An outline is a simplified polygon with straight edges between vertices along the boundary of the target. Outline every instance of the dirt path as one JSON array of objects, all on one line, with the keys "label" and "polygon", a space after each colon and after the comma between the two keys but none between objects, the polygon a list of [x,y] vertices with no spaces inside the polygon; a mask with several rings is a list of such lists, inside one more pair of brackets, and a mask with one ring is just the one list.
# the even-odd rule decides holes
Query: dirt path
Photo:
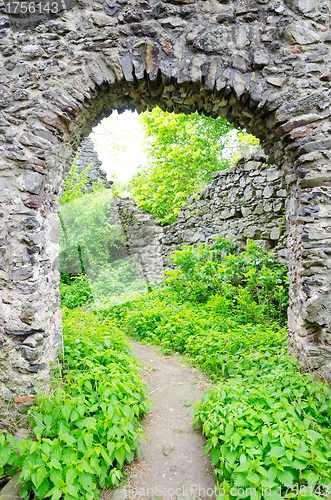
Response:
[{"label": "dirt path", "polygon": [[[142,362],[145,368],[143,374],[153,406],[148,415],[143,421],[143,425],[148,442],[144,438],[141,443],[141,460],[133,463],[130,468],[129,498],[148,500],[152,498],[156,500],[170,498],[209,498],[215,487],[215,483],[213,479],[209,456],[203,455],[205,445],[205,441],[201,434],[192,430],[192,404],[198,401],[202,396],[208,384],[201,374],[196,370],[188,367],[177,360],[180,356],[166,356],[159,354],[158,348],[131,342],[134,355]],[[126,496],[117,491],[112,498],[119,500]],[[184,489],[188,492],[183,494]]]}]

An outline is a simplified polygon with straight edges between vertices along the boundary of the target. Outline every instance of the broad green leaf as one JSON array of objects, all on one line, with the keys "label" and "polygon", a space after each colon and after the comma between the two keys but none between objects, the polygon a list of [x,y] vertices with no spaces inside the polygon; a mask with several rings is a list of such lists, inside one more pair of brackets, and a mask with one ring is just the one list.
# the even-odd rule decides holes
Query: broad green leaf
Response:
[{"label": "broad green leaf", "polygon": [[77,496],[78,492],[77,487],[72,484],[68,484],[67,486],[67,490],[69,494],[75,498],[77,498]]},{"label": "broad green leaf", "polygon": [[79,482],[85,490],[89,491],[92,487],[92,475],[90,474],[83,473],[78,476],[78,480]]},{"label": "broad green leaf", "polygon": [[67,484],[71,484],[73,483],[76,476],[75,470],[72,468],[71,468],[67,471],[66,476],[66,480]]},{"label": "broad green leaf", "polygon": [[88,450],[92,448],[93,442],[93,435],[90,433],[86,433],[84,436],[84,440],[87,448]]},{"label": "broad green leaf", "polygon": [[288,486],[292,486],[293,484],[293,476],[291,472],[286,470],[282,471],[280,471],[277,473],[277,477],[282,484]]},{"label": "broad green leaf", "polygon": [[123,463],[125,458],[126,452],[124,447],[118,448],[120,449],[115,450],[115,457],[118,462],[120,467],[122,467]]},{"label": "broad green leaf", "polygon": [[52,466],[57,469],[62,469],[62,467],[59,461],[60,460],[58,460],[54,458],[52,458],[51,461]]},{"label": "broad green leaf", "polygon": [[31,475],[32,483],[33,481],[34,486],[38,489],[41,484],[47,475],[47,471],[45,467],[39,467],[36,471],[36,472]]},{"label": "broad green leaf", "polygon": [[58,488],[56,488],[51,491],[53,491],[52,494],[51,500],[58,500],[60,499],[62,495],[62,491]]},{"label": "broad green leaf", "polygon": [[269,451],[268,455],[279,458],[285,455],[285,449],[281,447],[274,447]]},{"label": "broad green leaf", "polygon": [[242,472],[247,471],[250,467],[250,463],[248,462],[243,462],[242,464],[238,466],[235,470],[235,472]]}]

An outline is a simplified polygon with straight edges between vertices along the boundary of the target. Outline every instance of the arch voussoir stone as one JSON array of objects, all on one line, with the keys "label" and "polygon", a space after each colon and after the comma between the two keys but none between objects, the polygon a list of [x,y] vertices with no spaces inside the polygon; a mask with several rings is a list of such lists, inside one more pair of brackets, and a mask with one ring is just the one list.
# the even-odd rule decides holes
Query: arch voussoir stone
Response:
[{"label": "arch voussoir stone", "polygon": [[97,122],[113,110],[136,109],[140,112],[158,104],[163,110],[188,113],[197,111],[214,117],[221,116],[258,136],[268,156],[268,162],[280,168],[288,185],[287,220],[289,229],[288,252],[291,298],[289,330],[293,351],[303,365],[326,377],[330,377],[331,327],[330,214],[331,180],[330,88],[331,74],[329,0],[290,1],[276,3],[266,0],[209,1],[205,0],[123,0],[119,2],[83,0],[54,19],[33,17],[24,20],[24,25],[10,13],[1,17],[0,42],[0,282],[1,304],[0,335],[0,391],[8,399],[26,396],[49,383],[50,364],[61,347],[61,326],[58,261],[59,245],[58,199],[63,178],[79,145]]}]

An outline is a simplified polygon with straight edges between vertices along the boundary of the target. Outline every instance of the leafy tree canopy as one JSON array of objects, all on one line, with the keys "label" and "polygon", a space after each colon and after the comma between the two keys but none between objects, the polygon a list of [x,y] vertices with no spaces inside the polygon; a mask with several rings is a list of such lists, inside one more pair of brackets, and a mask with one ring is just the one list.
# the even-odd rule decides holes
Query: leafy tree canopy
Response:
[{"label": "leafy tree canopy", "polygon": [[259,147],[259,140],[253,136],[242,131],[237,131],[223,118],[219,117],[215,119],[195,113],[189,115],[164,112],[156,106],[152,111],[141,114],[140,119],[146,138],[147,163],[138,169],[138,173],[134,175],[128,186],[138,206],[142,209],[156,216],[162,224],[171,223],[176,219],[181,208],[192,194],[205,186],[210,179],[211,172],[225,169],[233,165],[244,150]]},{"label": "leafy tree canopy", "polygon": [[224,169],[229,166],[229,160],[222,157],[222,151],[225,145],[225,136],[234,127],[221,117],[214,119],[196,113],[189,115],[164,112],[157,107],[150,112],[146,112],[141,115],[141,120],[146,136],[146,146],[148,157],[148,164],[141,167],[130,183],[130,189],[139,207],[153,214],[163,223],[168,223],[175,220],[181,207],[189,196],[202,187],[209,180],[211,172]]}]

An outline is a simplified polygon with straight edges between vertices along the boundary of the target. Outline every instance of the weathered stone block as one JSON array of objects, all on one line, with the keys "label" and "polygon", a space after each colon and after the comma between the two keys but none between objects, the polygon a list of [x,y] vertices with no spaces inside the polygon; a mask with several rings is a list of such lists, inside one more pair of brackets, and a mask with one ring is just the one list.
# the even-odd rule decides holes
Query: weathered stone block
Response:
[{"label": "weathered stone block", "polygon": [[312,28],[311,24],[306,21],[302,20],[297,20],[285,28],[283,34],[286,40],[287,41],[292,44],[298,44],[303,45],[315,43],[321,40],[322,34],[316,31]]},{"label": "weathered stone block", "polygon": [[266,198],[271,198],[273,196],[274,192],[274,188],[272,186],[268,185],[267,185],[264,190],[263,193],[263,197]]},{"label": "weathered stone block", "polygon": [[23,191],[27,191],[35,195],[38,195],[44,182],[44,176],[41,174],[36,172],[28,171],[18,178],[18,184],[19,188]]},{"label": "weathered stone block", "polygon": [[33,267],[24,267],[20,269],[16,269],[12,271],[12,277],[14,281],[23,281],[32,278],[34,273]]},{"label": "weathered stone block", "polygon": [[277,168],[273,168],[271,169],[267,169],[266,171],[267,177],[267,181],[270,182],[279,178],[283,175],[282,174]]}]

